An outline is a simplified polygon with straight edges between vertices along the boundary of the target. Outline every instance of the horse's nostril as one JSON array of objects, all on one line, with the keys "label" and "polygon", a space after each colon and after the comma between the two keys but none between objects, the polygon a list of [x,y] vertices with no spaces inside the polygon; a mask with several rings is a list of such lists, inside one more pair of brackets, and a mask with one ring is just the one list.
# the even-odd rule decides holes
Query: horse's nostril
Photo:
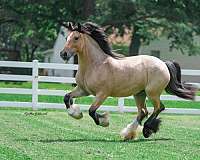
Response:
[{"label": "horse's nostril", "polygon": [[67,55],[67,53],[63,51],[60,52],[60,57],[64,60],[68,60]]},{"label": "horse's nostril", "polygon": [[60,53],[60,57],[63,58],[65,57],[65,52],[61,51]]}]

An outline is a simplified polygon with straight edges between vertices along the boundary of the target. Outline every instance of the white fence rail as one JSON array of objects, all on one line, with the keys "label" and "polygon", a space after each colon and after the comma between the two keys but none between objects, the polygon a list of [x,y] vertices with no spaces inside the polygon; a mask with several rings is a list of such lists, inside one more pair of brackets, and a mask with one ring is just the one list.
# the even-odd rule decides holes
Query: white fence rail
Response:
[{"label": "white fence rail", "polygon": [[[32,82],[32,89],[16,88],[0,88],[0,93],[11,94],[28,94],[32,95],[32,102],[24,102],[4,101],[0,101],[0,107],[32,107],[35,111],[35,109],[46,108],[52,108],[63,109],[65,108],[64,104],[58,103],[44,103],[38,102],[38,95],[47,95],[64,96],[67,92],[63,90],[58,90],[38,89],[38,82],[48,82],[71,83],[75,83],[75,78],[71,77],[63,77],[43,76],[39,76],[38,71],[40,69],[52,69],[77,70],[78,66],[73,64],[69,64],[47,63],[39,63],[36,59],[32,62],[25,62],[5,61],[0,61],[0,67],[7,67],[28,68],[32,68],[32,76],[28,75],[18,75],[4,74],[0,74],[0,80],[5,81],[28,81]],[[137,112],[137,107],[128,107],[124,106],[124,100],[133,97],[127,97],[125,98],[118,98],[118,107],[114,106],[104,106],[100,107],[100,110],[126,112]],[[166,108],[165,113],[189,114],[200,114],[200,109],[187,109],[171,108]],[[182,69],[182,75],[195,76],[200,76],[200,70],[192,70]],[[170,95],[162,95],[160,100],[185,101],[186,100]],[[81,105],[81,110],[87,110],[90,105]],[[200,96],[197,96],[195,101],[200,101]],[[200,83],[193,83],[196,85],[200,88]],[[149,109],[152,110],[152,108]]]}]

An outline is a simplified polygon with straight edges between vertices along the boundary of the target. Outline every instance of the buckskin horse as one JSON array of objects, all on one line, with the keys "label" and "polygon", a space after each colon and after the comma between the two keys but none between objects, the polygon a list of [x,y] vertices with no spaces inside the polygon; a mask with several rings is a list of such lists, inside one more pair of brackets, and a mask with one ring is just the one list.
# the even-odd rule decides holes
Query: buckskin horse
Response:
[{"label": "buckskin horse", "polygon": [[[181,82],[181,72],[179,64],[175,62],[169,61],[164,62],[156,57],[146,55],[142,55],[129,57],[124,57],[112,52],[111,48],[107,40],[107,38],[102,28],[95,24],[90,22],[87,22],[83,24],[78,23],[78,25],[74,26],[69,22],[67,27],[69,32],[64,49],[60,52],[60,56],[67,61],[72,56],[76,54],[78,55],[78,70],[76,76],[76,80],[77,86],[69,93],[64,96],[64,102],[67,109],[71,110],[69,114],[73,117],[78,119],[82,118],[82,113],[78,108],[73,105],[73,98],[91,95],[96,96],[94,101],[89,109],[89,114],[97,125],[105,127],[109,125],[108,113],[101,114],[96,112],[97,110],[107,97],[124,97],[133,95],[135,100],[138,111],[136,119],[121,131],[121,135],[124,140],[132,139],[136,138],[139,132],[143,132],[143,137],[148,138],[152,133],[156,133],[159,129],[159,126],[161,121],[158,117],[159,113],[165,109],[163,104],[160,99],[160,95],[164,89],[169,93],[185,99],[193,100],[195,96],[195,90],[193,87],[189,87],[185,84]],[[146,107],[146,96],[151,101],[154,107],[153,113],[148,118],[142,127],[142,120],[148,115],[148,111]]]}]

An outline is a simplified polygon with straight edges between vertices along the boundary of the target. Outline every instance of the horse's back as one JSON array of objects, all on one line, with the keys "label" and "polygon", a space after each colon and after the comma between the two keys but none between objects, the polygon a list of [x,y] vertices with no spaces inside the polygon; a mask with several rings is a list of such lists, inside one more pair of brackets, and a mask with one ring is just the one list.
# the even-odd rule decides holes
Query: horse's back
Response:
[{"label": "horse's back", "polygon": [[129,64],[131,65],[129,66],[134,68],[137,67],[142,66],[141,70],[145,71],[144,70],[144,69],[151,74],[153,72],[163,72],[163,71],[167,73],[166,74],[170,73],[168,71],[168,69],[166,65],[163,61],[156,57],[147,55],[140,55],[136,56],[126,57],[124,60],[124,62],[126,65]]}]

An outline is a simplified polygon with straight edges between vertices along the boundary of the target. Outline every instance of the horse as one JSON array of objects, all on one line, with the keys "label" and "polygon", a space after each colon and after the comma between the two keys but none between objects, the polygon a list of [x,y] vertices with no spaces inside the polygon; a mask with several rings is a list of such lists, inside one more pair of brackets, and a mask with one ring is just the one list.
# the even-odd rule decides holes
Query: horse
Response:
[{"label": "horse", "polygon": [[[69,32],[64,48],[60,53],[60,55],[66,62],[74,55],[78,55],[78,70],[75,78],[77,85],[72,91],[64,96],[64,102],[67,109],[71,110],[70,115],[77,119],[83,118],[82,111],[73,105],[73,98],[91,95],[96,96],[94,101],[89,109],[89,114],[97,125],[104,127],[109,126],[109,114],[106,112],[102,114],[98,113],[97,110],[106,99],[108,97],[121,97],[134,96],[136,104],[138,110],[137,117],[120,132],[121,136],[124,140],[135,139],[141,131],[146,139],[158,131],[161,121],[158,116],[165,108],[164,104],[160,101],[160,96],[164,89],[169,93],[185,99],[193,100],[195,96],[195,91],[193,87],[187,87],[187,85],[181,82],[181,73],[180,66],[177,62],[169,61],[165,62],[155,57],[146,55],[142,55],[127,57],[125,57],[113,52],[110,46],[106,35],[103,29],[96,24],[91,22],[86,22],[86,23],[73,26],[72,23],[68,23],[67,27]],[[148,111],[146,105],[146,97],[151,101],[154,107],[152,114],[148,118]],[[147,119],[142,127],[142,122],[146,116]]]}]

